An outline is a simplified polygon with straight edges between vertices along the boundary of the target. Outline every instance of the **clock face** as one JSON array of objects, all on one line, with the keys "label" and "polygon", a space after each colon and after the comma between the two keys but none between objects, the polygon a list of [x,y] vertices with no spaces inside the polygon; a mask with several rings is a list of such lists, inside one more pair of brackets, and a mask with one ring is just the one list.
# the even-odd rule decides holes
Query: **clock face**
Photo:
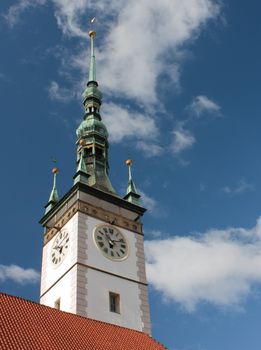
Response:
[{"label": "clock face", "polygon": [[99,225],[94,231],[94,238],[96,245],[103,255],[113,260],[120,261],[126,259],[128,255],[128,245],[126,240],[124,236],[118,229],[113,226],[109,225]]},{"label": "clock face", "polygon": [[57,266],[63,261],[68,251],[69,245],[69,235],[68,231],[64,230],[61,230],[57,235],[54,241],[51,251],[51,260],[54,265]]}]

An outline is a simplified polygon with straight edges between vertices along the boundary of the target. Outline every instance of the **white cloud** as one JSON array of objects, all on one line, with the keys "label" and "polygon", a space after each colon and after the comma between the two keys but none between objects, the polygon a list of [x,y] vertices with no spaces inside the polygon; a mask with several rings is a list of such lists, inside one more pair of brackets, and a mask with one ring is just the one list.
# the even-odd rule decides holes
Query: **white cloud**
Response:
[{"label": "white cloud", "polygon": [[123,138],[130,137],[147,139],[147,140],[156,138],[158,134],[158,130],[155,123],[154,119],[146,115],[134,112],[113,103],[108,103],[103,105],[103,120],[107,127],[110,135],[110,140],[113,142],[121,142]]},{"label": "white cloud", "polygon": [[157,204],[156,200],[145,193],[139,189],[138,188],[138,192],[141,196],[142,203],[147,210],[152,213],[155,212],[156,208],[157,208]]},{"label": "white cloud", "polygon": [[19,0],[16,4],[11,6],[8,11],[4,16],[9,26],[13,27],[20,19],[21,14],[30,8],[39,6],[40,5],[44,5],[46,2],[46,0]]},{"label": "white cloud", "polygon": [[162,293],[163,297],[168,300],[178,303],[188,311],[194,311],[200,302],[205,302],[213,304],[217,306],[226,307],[242,306],[244,299],[251,294],[254,285],[261,283],[261,216],[253,229],[231,228],[224,230],[211,230],[205,233],[184,237],[175,237],[162,240],[154,240],[146,242],[147,270],[148,279],[155,289]]},{"label": "white cloud", "polygon": [[[101,0],[97,1],[87,0],[52,0],[55,10],[55,16],[59,27],[65,35],[81,38],[86,37],[86,18],[90,18],[93,13],[99,13],[99,23],[103,28],[104,35],[100,51],[97,56],[99,72],[104,88],[114,94],[123,95],[136,100],[149,106],[158,103],[157,97],[158,79],[161,74],[166,74],[176,84],[179,80],[179,65],[184,56],[179,53],[186,43],[196,38],[204,26],[209,20],[217,17],[220,12],[219,0],[161,0],[142,0],[138,1],[134,0],[127,1],[121,0]],[[14,22],[21,12],[30,7],[44,4],[47,0],[21,0],[10,8],[7,17]],[[79,68],[84,67],[81,61]]]},{"label": "white cloud", "polygon": [[73,91],[70,89],[60,87],[58,83],[54,81],[52,81],[49,86],[48,88],[48,92],[51,99],[66,103],[67,102],[71,101],[75,96]]},{"label": "white cloud", "polygon": [[86,15],[85,11],[89,8],[91,1],[85,0],[78,0],[74,1],[68,0],[52,0],[55,6],[55,16],[57,20],[57,23],[59,27],[65,35],[80,37],[86,37],[86,33],[81,28],[81,23],[80,19],[84,13]]},{"label": "white cloud", "polygon": [[[81,72],[81,77],[87,77],[89,57],[87,45],[83,40],[87,35],[88,26],[86,19],[98,14],[97,33],[97,53],[98,79],[102,86],[101,90],[107,94],[106,99],[109,103],[104,106],[104,119],[111,134],[111,141],[120,142],[126,137],[131,138],[154,139],[158,131],[155,125],[156,114],[163,109],[158,97],[161,75],[167,76],[172,84],[178,86],[181,72],[180,67],[186,58],[183,52],[187,50],[187,44],[196,39],[209,21],[219,15],[221,8],[219,0],[159,0],[98,0],[52,0],[57,24],[65,36],[73,37],[82,41],[78,49],[61,56],[61,70],[63,75],[72,85],[72,93],[75,97],[79,92],[79,84],[69,77],[71,73],[75,74],[75,68]],[[172,149],[173,153],[177,154],[195,144],[195,138],[187,130],[181,129],[174,131],[175,138]],[[135,101],[145,112],[129,111],[127,107],[118,107],[119,115],[109,115],[106,111],[117,111],[116,106],[109,101],[111,95],[127,99],[127,103]],[[14,18],[19,16],[28,7],[44,4],[46,0],[21,0],[9,9],[8,16],[12,18],[11,13],[15,13]],[[70,95],[68,91],[53,81],[49,89],[51,98],[64,102],[68,100],[65,96]],[[150,144],[150,153],[144,149],[149,147],[147,141],[136,146],[150,156],[158,156],[161,152],[161,147],[154,142]],[[130,123],[127,127],[125,122]]]},{"label": "white cloud", "polygon": [[[158,0],[142,0],[140,1],[133,0],[129,1],[121,1],[121,7],[116,8],[117,16],[117,21],[111,26],[102,49],[99,60],[101,63],[101,75],[103,79],[103,84],[114,93],[122,94],[135,99],[147,105],[157,102],[157,84],[159,76],[163,73],[168,75],[176,81],[176,73],[178,70],[179,61],[175,62],[174,55],[171,59],[171,51],[178,51],[185,42],[192,39],[196,33],[207,20],[216,16],[218,12],[218,7],[212,1],[206,0],[171,0],[163,0],[159,2]],[[168,59],[172,62],[173,70],[168,71]]]},{"label": "white cloud", "polygon": [[142,141],[139,141],[136,146],[136,147],[144,153],[145,157],[149,158],[151,157],[160,156],[163,152],[163,147],[160,146],[156,144]]},{"label": "white cloud", "polygon": [[254,186],[253,185],[248,183],[243,179],[241,179],[237,184],[235,187],[225,186],[222,190],[222,191],[231,196],[234,196],[242,194],[249,191],[253,190]]},{"label": "white cloud", "polygon": [[8,266],[0,264],[0,281],[3,282],[10,280],[19,284],[30,284],[37,283],[39,280],[40,275],[39,274],[36,270],[29,268],[30,269],[25,269],[19,266],[13,264]]},{"label": "white cloud", "polygon": [[192,147],[196,142],[196,140],[192,133],[187,129],[184,128],[183,124],[179,123],[175,129],[173,131],[173,138],[174,136],[171,146],[171,150],[174,155],[178,155],[184,151]]},{"label": "white cloud", "polygon": [[198,96],[194,99],[189,107],[190,111],[198,117],[206,113],[219,113],[221,109],[221,107],[216,103],[210,99],[206,96],[201,96]]}]

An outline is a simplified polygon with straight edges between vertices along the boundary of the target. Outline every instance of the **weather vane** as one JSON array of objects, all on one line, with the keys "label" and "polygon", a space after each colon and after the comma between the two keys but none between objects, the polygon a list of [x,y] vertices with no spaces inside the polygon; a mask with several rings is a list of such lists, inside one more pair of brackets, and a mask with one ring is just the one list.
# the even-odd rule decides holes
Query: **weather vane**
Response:
[{"label": "weather vane", "polygon": [[90,19],[91,29],[91,31],[94,27],[94,23],[95,24],[97,20],[96,21],[96,17],[94,17]]},{"label": "weather vane", "polygon": [[52,156],[51,159],[54,164],[58,163],[57,162],[57,161],[56,157]]}]

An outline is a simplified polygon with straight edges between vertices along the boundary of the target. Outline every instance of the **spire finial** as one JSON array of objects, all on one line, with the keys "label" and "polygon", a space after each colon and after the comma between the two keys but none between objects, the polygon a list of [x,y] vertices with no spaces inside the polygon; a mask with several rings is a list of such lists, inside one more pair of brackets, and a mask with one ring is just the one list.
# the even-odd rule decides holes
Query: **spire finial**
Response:
[{"label": "spire finial", "polygon": [[128,167],[129,171],[129,182],[132,181],[132,175],[131,168],[133,164],[133,161],[131,159],[127,159],[129,160],[125,160],[127,161],[125,162]]},{"label": "spire finial", "polygon": [[131,168],[133,164],[133,160],[129,159],[125,162],[128,167],[129,171],[129,177],[127,189],[126,194],[127,195],[123,198],[130,202],[136,205],[140,205],[140,200],[139,202],[140,196],[136,189],[136,187],[132,178],[132,173]]}]

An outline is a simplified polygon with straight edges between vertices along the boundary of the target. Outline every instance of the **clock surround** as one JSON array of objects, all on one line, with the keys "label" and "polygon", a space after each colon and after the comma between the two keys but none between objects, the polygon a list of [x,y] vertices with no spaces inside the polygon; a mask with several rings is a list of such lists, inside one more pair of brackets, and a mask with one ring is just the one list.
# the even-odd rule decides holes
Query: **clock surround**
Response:
[{"label": "clock surround", "polygon": [[93,239],[97,248],[103,256],[111,260],[120,262],[126,260],[129,255],[129,245],[126,238],[121,230],[112,225],[106,224],[102,224],[95,227],[93,233]]},{"label": "clock surround", "polygon": [[70,242],[69,232],[63,229],[59,231],[54,239],[54,241],[51,250],[51,260],[53,267],[57,267],[62,264],[62,263],[66,257],[68,250]]}]

